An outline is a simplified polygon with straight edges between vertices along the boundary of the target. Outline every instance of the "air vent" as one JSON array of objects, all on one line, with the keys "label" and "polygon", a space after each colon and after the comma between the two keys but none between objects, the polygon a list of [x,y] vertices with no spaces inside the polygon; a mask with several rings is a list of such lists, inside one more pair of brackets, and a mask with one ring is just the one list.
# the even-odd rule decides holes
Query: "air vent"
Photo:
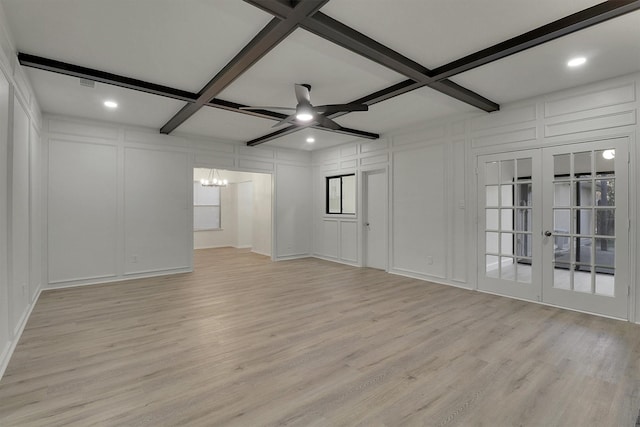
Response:
[{"label": "air vent", "polygon": [[81,78],[80,79],[80,85],[85,87],[94,88],[95,86],[95,81],[87,79]]}]

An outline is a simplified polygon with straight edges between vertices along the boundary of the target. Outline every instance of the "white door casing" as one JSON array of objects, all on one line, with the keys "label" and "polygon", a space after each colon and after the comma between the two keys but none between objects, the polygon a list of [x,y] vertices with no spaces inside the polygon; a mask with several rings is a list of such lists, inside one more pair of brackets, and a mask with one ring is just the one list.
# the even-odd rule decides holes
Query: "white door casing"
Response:
[{"label": "white door casing", "polygon": [[478,290],[624,319],[628,319],[629,289],[629,265],[628,138],[614,139],[490,155],[477,156],[478,184]]},{"label": "white door casing", "polygon": [[364,265],[368,267],[387,270],[387,179],[385,170],[378,170],[364,173],[364,205],[365,211],[363,217],[363,234],[365,242]]},{"label": "white door casing", "polygon": [[540,268],[540,235],[535,231],[541,228],[541,202],[539,186],[540,155],[538,150],[523,151],[478,157],[478,267],[478,289],[485,291],[525,299],[539,301],[541,297]]},{"label": "white door casing", "polygon": [[547,148],[543,149],[543,189],[554,189],[544,193],[543,238],[543,265],[548,267],[543,270],[543,292],[546,303],[624,319],[628,318],[629,282],[629,240],[628,145],[626,137],[610,140]]}]

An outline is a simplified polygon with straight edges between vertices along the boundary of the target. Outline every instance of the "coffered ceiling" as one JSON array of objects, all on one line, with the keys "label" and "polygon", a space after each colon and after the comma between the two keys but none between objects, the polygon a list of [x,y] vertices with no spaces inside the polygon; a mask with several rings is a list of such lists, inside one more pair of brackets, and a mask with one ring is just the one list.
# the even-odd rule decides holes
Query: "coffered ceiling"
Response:
[{"label": "coffered ceiling", "polygon": [[[313,150],[362,138],[369,138],[439,117],[470,112],[482,114],[498,109],[500,104],[625,74],[640,71],[640,1],[537,0],[452,1],[448,0],[244,0],[0,0],[21,60],[44,112],[151,127],[167,133],[199,135],[219,140]],[[310,84],[313,105],[357,102],[369,103],[369,111],[331,116],[344,128],[336,131],[296,124],[271,128],[284,113],[274,110],[250,114],[240,106],[295,106],[294,83]],[[573,70],[565,65],[574,56],[585,56],[587,64]],[[94,89],[79,85],[80,75],[97,82]],[[102,104],[107,98],[118,101],[117,110],[107,110]],[[313,145],[305,141],[310,135],[316,139]]]}]

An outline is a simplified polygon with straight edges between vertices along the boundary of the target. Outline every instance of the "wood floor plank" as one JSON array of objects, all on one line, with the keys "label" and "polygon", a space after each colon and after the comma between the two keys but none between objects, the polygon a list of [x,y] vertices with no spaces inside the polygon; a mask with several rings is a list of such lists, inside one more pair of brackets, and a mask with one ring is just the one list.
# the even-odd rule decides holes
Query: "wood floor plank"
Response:
[{"label": "wood floor plank", "polygon": [[633,426],[640,407],[640,326],[632,324],[401,277],[370,269],[359,269],[315,259],[305,259],[272,263],[268,258],[242,250],[227,248],[195,251],[195,273],[42,292],[0,386],[0,426],[9,426],[375,426]]}]

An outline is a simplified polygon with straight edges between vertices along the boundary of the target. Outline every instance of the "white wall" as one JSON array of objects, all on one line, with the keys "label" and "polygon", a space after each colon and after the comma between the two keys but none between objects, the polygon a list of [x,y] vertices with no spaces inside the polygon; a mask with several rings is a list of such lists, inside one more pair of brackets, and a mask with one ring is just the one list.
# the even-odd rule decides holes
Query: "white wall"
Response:
[{"label": "white wall", "polygon": [[[29,245],[30,241],[29,228],[29,162],[29,118],[18,98],[14,96],[13,111],[13,139],[11,147],[12,153],[11,159],[12,163],[11,202],[11,237],[10,242],[12,249],[9,255],[11,267],[9,294],[11,320],[17,329],[26,314],[26,309],[29,304],[28,292],[29,286]],[[19,333],[14,328],[14,334]]]},{"label": "white wall", "polygon": [[[385,168],[389,170],[390,189],[389,236],[389,272],[472,289],[477,289],[476,218],[476,187],[475,161],[476,155],[624,136],[629,138],[631,154],[630,171],[631,195],[631,232],[634,237],[630,250],[633,261],[631,267],[631,319],[640,322],[640,281],[635,266],[640,259],[636,249],[640,236],[636,222],[640,199],[640,187],[637,183],[640,151],[636,149],[640,92],[640,74],[634,74],[501,106],[501,111],[490,114],[481,113],[426,122],[414,128],[390,133],[379,140],[352,143],[313,152],[313,252],[315,256],[347,264],[362,265],[362,184],[358,185],[358,211],[355,218],[325,214],[325,177],[354,172],[360,182],[364,171]],[[357,261],[345,256],[355,245],[358,249]],[[345,226],[350,222],[358,225],[355,233]]]},{"label": "white wall", "polygon": [[[163,274],[191,271],[194,244],[193,231],[193,165],[276,174],[276,191],[282,195],[275,206],[295,218],[293,231],[287,221],[278,223],[276,237],[282,242],[275,253],[276,259],[292,256],[309,256],[310,234],[299,230],[309,230],[311,222],[308,213],[308,171],[310,163],[310,153],[265,147],[250,148],[242,145],[182,136],[164,136],[154,130],[66,117],[45,116],[42,136],[50,146],[49,165],[49,287],[58,287],[109,281]],[[223,198],[223,205],[232,206],[236,201]],[[223,224],[228,215],[223,209]],[[289,185],[301,181],[302,185]]]},{"label": "white wall", "polygon": [[237,197],[237,216],[238,220],[237,227],[237,247],[242,248],[253,248],[253,201],[254,197],[253,190],[253,182],[249,181],[244,182],[240,182],[235,185]]},{"label": "white wall", "polygon": [[276,186],[275,209],[275,241],[276,253],[283,257],[292,258],[304,256],[310,252],[312,235],[311,228],[311,204],[312,200],[311,189],[311,175],[309,167],[283,164],[277,167],[275,179]]},{"label": "white wall", "polygon": [[29,189],[30,197],[30,223],[29,280],[30,284],[29,289],[29,301],[33,302],[42,286],[46,278],[45,274],[44,261],[46,257],[43,252],[45,247],[44,242],[44,230],[46,227],[46,219],[42,209],[46,204],[42,185],[44,177],[43,172],[43,168],[44,158],[39,129],[32,120],[30,127],[29,139],[30,159],[30,185]]},{"label": "white wall", "polygon": [[237,201],[236,188],[235,184],[231,184],[220,189],[221,227],[219,230],[204,230],[194,231],[194,249],[198,249],[224,247],[237,247]]},{"label": "white wall", "polygon": [[253,174],[252,183],[253,181],[253,213],[252,218],[253,222],[252,233],[252,251],[267,256],[271,256],[272,250],[272,197],[273,191],[272,176],[265,174]]},{"label": "white wall", "polygon": [[49,242],[48,253],[49,264],[48,281],[53,284],[82,279],[87,280],[99,278],[115,277],[117,273],[116,259],[115,255],[118,242],[117,166],[116,168],[117,147],[105,144],[89,144],[61,139],[50,139],[49,144],[49,166],[48,238]]},{"label": "white wall", "polygon": [[8,33],[4,15],[0,3],[0,378],[4,372],[40,291],[43,270],[47,262],[41,251],[44,239],[42,213],[42,159],[47,153],[41,142],[39,133],[41,120],[39,109],[29,84],[16,58],[14,46]]},{"label": "white wall", "polygon": [[10,88],[9,83],[3,72],[0,72],[0,377],[8,360],[9,350],[12,342],[13,336],[10,326],[8,292],[9,284],[8,269],[9,265],[8,260],[8,252],[10,248],[8,237],[8,229],[9,225],[8,216],[8,208],[9,204],[8,197],[9,178],[8,173],[10,169],[8,151],[8,140],[9,134],[8,130],[9,108],[9,96]]},{"label": "white wall", "polygon": [[[447,217],[446,206],[447,182],[442,179],[444,175],[445,149],[443,144],[403,150],[394,153],[392,167],[394,173],[393,177],[392,196],[394,211],[392,226],[391,250],[394,270],[410,274],[425,274],[442,279],[446,278],[446,255],[445,246]],[[425,238],[415,238],[421,235]]]},{"label": "white wall", "polygon": [[154,272],[191,269],[191,251],[184,251],[192,246],[193,215],[192,206],[193,191],[192,174],[187,153],[161,150],[139,147],[126,147],[124,151],[124,239],[125,275],[142,274]]}]

